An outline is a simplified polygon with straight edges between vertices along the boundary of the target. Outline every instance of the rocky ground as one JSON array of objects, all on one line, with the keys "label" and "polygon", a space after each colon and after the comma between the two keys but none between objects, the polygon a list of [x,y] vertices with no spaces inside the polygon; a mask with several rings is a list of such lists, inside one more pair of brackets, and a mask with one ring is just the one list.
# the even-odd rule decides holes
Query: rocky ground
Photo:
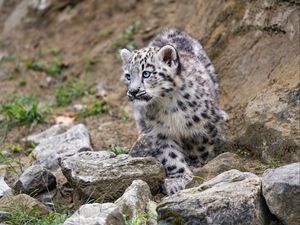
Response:
[{"label": "rocky ground", "polygon": [[[0,0],[0,191],[0,224],[67,224],[253,224],[300,224],[300,160],[299,111],[300,101],[299,66],[300,62],[299,45],[299,16],[300,2],[296,0],[241,1],[237,0],[195,1],[156,0],[152,2],[139,0],[120,1],[86,0],[48,0],[44,1],[26,0]],[[136,48],[146,45],[151,38],[164,27],[181,27],[200,40],[214,63],[219,74],[221,91],[221,104],[231,117],[224,132],[226,142],[221,146],[223,153],[194,172],[194,178],[187,189],[171,197],[166,197],[160,187],[165,175],[162,165],[151,158],[131,158],[126,154],[136,139],[137,134],[130,106],[125,97],[125,88],[120,80],[121,64],[116,51],[121,47]]]}]

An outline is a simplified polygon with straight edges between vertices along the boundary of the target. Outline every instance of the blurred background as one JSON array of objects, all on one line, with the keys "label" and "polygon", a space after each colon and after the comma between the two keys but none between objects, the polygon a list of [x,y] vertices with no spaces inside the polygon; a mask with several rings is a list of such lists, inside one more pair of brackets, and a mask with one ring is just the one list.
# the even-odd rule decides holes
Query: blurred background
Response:
[{"label": "blurred background", "polygon": [[245,162],[250,169],[258,174],[266,168],[277,166],[287,162],[299,161],[299,101],[300,97],[299,74],[299,0],[267,0],[263,1],[221,0],[208,1],[200,0],[155,0],[151,1],[141,0],[80,0],[0,0],[0,92],[1,150],[7,150],[22,164],[32,160],[28,156],[32,148],[20,143],[20,139],[31,133],[43,130],[58,122],[73,123],[84,123],[90,131],[92,142],[96,150],[119,148],[128,149],[135,141],[137,134],[132,113],[125,94],[125,88],[120,79],[121,73],[121,62],[117,52],[119,48],[135,49],[145,46],[157,33],[168,27],[178,27],[185,30],[201,42],[214,64],[219,75],[222,107],[228,112],[230,118],[226,131],[227,142],[223,145],[223,151],[232,151],[244,157],[254,159]]}]

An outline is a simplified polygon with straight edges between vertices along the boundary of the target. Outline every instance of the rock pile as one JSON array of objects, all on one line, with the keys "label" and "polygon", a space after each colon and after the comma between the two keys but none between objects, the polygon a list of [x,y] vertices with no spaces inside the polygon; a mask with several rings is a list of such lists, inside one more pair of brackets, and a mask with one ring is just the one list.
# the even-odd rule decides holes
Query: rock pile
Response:
[{"label": "rock pile", "polygon": [[[77,125],[73,127],[62,127],[56,125],[46,131],[28,138],[39,143],[33,153],[39,158],[21,174],[14,186],[13,190],[16,195],[12,197],[12,189],[5,183],[4,178],[0,179],[0,193],[3,197],[0,201],[0,221],[6,219],[13,204],[26,204],[31,208],[38,208],[44,213],[48,213],[53,205],[52,199],[63,190],[56,191],[67,184],[71,189],[73,201],[77,201],[79,209],[65,221],[63,225],[89,225],[98,224],[105,225],[148,224],[152,225],[159,224],[175,225],[186,224],[233,224],[250,225],[254,224],[265,225],[274,224],[295,225],[300,223],[300,218],[298,210],[300,206],[300,163],[295,163],[274,169],[266,170],[262,177],[249,172],[244,172],[243,162],[241,158],[232,153],[223,153],[201,168],[195,169],[195,178],[191,183],[189,188],[181,191],[174,195],[161,199],[154,197],[158,192],[165,178],[164,167],[152,157],[133,158],[126,154],[117,155],[109,151],[93,151],[89,138],[89,133],[83,125]],[[101,203],[83,204],[88,199],[92,199]],[[200,183],[198,177],[202,178]]]}]

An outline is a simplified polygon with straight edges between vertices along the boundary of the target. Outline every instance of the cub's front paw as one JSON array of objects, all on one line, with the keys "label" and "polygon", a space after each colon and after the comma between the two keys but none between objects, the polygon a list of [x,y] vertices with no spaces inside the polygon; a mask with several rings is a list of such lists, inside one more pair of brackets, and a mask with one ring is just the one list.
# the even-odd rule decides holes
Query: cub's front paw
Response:
[{"label": "cub's front paw", "polygon": [[176,193],[181,190],[183,190],[186,186],[191,180],[191,177],[190,179],[188,178],[178,177],[180,178],[166,178],[164,182],[164,186],[165,190],[168,195],[172,195]]}]

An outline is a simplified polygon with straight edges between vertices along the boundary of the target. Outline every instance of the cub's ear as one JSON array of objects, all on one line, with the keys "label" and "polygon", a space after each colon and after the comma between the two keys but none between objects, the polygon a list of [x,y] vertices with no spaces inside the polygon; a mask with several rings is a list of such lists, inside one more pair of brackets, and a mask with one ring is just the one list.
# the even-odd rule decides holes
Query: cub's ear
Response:
[{"label": "cub's ear", "polygon": [[165,45],[159,50],[158,55],[158,59],[171,67],[173,62],[175,66],[178,66],[178,55],[176,50],[173,46],[169,45]]},{"label": "cub's ear", "polygon": [[123,64],[127,64],[129,61],[129,59],[132,53],[127,49],[123,49],[119,50],[119,53],[123,62]]}]

